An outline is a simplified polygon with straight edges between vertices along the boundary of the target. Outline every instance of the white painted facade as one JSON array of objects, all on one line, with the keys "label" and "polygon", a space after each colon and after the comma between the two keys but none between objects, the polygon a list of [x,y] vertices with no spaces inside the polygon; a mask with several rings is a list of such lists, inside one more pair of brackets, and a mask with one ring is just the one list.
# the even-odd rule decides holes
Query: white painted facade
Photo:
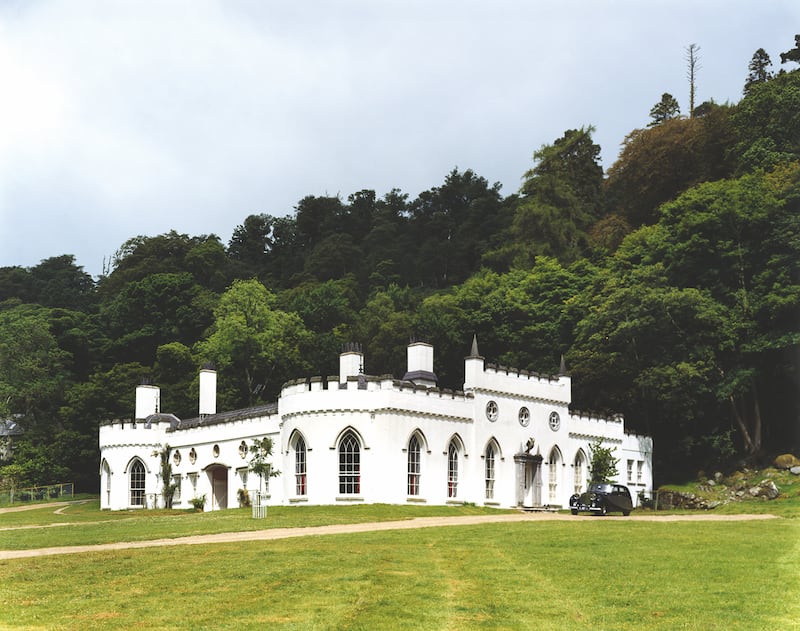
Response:
[{"label": "white painted facade", "polygon": [[[252,493],[267,483],[266,504],[424,503],[438,505],[463,502],[502,507],[568,506],[569,496],[587,486],[590,443],[600,438],[619,460],[618,482],[628,485],[633,495],[652,489],[652,438],[626,433],[622,416],[605,417],[570,412],[571,380],[568,375],[544,376],[486,364],[475,343],[466,361],[463,391],[436,389],[432,346],[417,341],[408,347],[408,371],[402,380],[364,375],[364,355],[355,346],[340,355],[340,376],[304,379],[285,384],[276,403],[224,413],[216,413],[216,374],[205,366],[200,375],[200,417],[183,421],[160,411],[159,389],[154,386],[138,386],[134,421],[103,424],[99,434],[101,457],[101,507],[114,510],[161,505],[162,486],[158,453],[166,444],[172,449],[172,475],[181,488],[172,506],[179,508],[191,507],[190,499],[205,497],[205,511],[238,506],[237,491]],[[281,475],[262,482],[248,470],[253,440],[268,436],[274,441],[273,466]]]}]

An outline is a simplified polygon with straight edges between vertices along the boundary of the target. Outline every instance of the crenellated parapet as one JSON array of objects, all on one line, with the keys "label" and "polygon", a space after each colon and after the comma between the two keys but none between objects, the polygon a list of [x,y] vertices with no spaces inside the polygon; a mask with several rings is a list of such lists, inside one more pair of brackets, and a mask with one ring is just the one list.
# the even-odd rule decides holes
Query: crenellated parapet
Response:
[{"label": "crenellated parapet", "polygon": [[477,356],[472,356],[465,359],[465,375],[464,390],[494,394],[506,394],[533,400],[539,400],[568,405],[571,401],[571,378],[566,375],[546,375],[515,368],[490,363],[486,364],[483,357]]}]

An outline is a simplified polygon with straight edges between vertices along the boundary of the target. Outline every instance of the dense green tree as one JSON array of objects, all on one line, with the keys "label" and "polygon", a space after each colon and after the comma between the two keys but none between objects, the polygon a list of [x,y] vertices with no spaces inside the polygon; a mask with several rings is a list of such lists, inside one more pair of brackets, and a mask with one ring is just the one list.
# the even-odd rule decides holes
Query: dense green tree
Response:
[{"label": "dense green tree", "polygon": [[149,365],[153,363],[158,346],[175,341],[191,346],[211,323],[211,316],[216,297],[198,285],[190,272],[175,273],[155,273],[138,280],[128,282],[113,298],[101,306],[101,314],[105,321],[109,335],[113,339],[107,351],[118,361],[137,361]]},{"label": "dense green tree", "polygon": [[228,247],[228,255],[241,266],[237,271],[240,275],[260,278],[266,280],[268,256],[272,248],[272,234],[274,218],[266,214],[259,214],[246,216],[245,221],[234,229]]},{"label": "dense green tree", "polygon": [[[228,259],[219,257],[212,244],[217,244],[222,247],[216,235],[205,235],[194,237],[184,234],[180,234],[174,231],[153,237],[139,236],[129,239],[116,252],[112,260],[112,272],[101,278],[98,284],[98,289],[102,300],[107,301],[120,292],[129,283],[142,280],[146,277],[155,274],[197,273],[199,282],[206,278],[211,284],[210,289],[215,289],[219,282],[221,270],[210,268],[208,264],[224,264]],[[212,245],[204,247],[210,241]],[[227,269],[223,274],[227,278]]]},{"label": "dense green tree", "polygon": [[[663,472],[669,469],[671,459],[679,456],[683,464],[697,454],[690,448],[713,431],[707,427],[713,424],[714,390],[717,375],[714,363],[714,350],[721,341],[723,314],[718,304],[706,293],[693,288],[669,287],[663,265],[653,264],[619,271],[600,278],[589,293],[579,301],[584,316],[576,327],[576,342],[566,357],[573,379],[574,405],[583,408],[589,405],[605,413],[621,412],[627,416],[626,427],[652,435],[659,449],[655,455],[657,468]],[[640,238],[638,233],[628,238]]]},{"label": "dense green tree", "polygon": [[602,189],[603,171],[599,163],[600,147],[592,141],[592,126],[575,130],[569,130],[551,145],[545,145],[534,153],[535,166],[525,173],[519,201],[516,205],[510,230],[511,246],[508,250],[514,265],[529,266],[537,255],[553,256],[568,262],[581,256],[587,249],[589,228],[603,213]]},{"label": "dense green tree", "polygon": [[354,274],[362,271],[363,252],[359,246],[355,244],[351,235],[347,233],[335,233],[324,237],[315,245],[305,259],[304,271],[310,276],[320,281],[331,280],[341,278],[349,274]]},{"label": "dense green tree", "polygon": [[364,253],[363,268],[368,274],[368,286],[385,289],[392,284],[414,282],[414,266],[416,242],[410,230],[407,215],[408,210],[407,195],[394,188],[375,204],[375,210],[370,230],[364,237],[361,247]]},{"label": "dense green tree", "polygon": [[8,267],[0,267],[0,308],[2,308],[2,303],[12,299],[16,299],[18,303],[32,303],[38,298],[33,279],[29,270],[19,266],[10,266]]},{"label": "dense green tree", "polygon": [[800,313],[800,251],[800,223],[797,212],[799,166],[794,165],[775,172],[700,185],[663,207],[660,223],[628,236],[615,255],[616,268],[586,299],[586,315],[578,327],[578,338],[570,356],[576,376],[576,396],[637,416],[667,454],[698,457],[719,438],[735,430],[742,453],[757,457],[767,441],[774,446],[797,438],[787,418],[796,418],[792,357],[800,341],[797,324]]},{"label": "dense green tree", "polygon": [[514,269],[504,275],[484,270],[450,291],[427,297],[417,311],[415,329],[435,340],[441,370],[439,375],[449,387],[460,387],[463,376],[463,360],[473,333],[478,335],[482,354],[499,363],[521,369],[553,374],[559,369],[561,355],[572,343],[572,333],[577,316],[571,307],[573,300],[591,281],[595,271],[585,262],[566,268],[552,258],[539,257],[531,269]]},{"label": "dense green tree", "polygon": [[34,303],[49,307],[56,307],[82,311],[90,310],[96,303],[95,284],[91,276],[85,273],[81,267],[75,264],[74,255],[63,255],[42,260],[37,266],[27,269],[18,266],[0,268],[0,303],[9,299],[16,299],[22,303]]},{"label": "dense green tree", "polygon": [[614,456],[615,447],[603,447],[601,439],[597,439],[589,445],[590,455],[590,463],[589,465],[590,477],[589,483],[606,483],[613,482],[617,479],[618,473],[617,466],[620,460]]},{"label": "dense green tree", "polygon": [[45,259],[29,271],[35,288],[38,304],[49,307],[58,307],[81,311],[89,309],[95,301],[95,284],[90,275],[84,272],[82,267],[76,265],[74,255],[64,255]]},{"label": "dense green tree", "polygon": [[795,35],[795,47],[786,52],[780,54],[782,64],[788,62],[793,62],[800,63],[800,35]]},{"label": "dense green tree", "polygon": [[769,69],[772,65],[771,59],[767,53],[763,48],[759,48],[754,54],[748,66],[748,74],[743,91],[746,96],[753,86],[758,84],[767,82],[773,78],[773,72]]},{"label": "dense green tree", "polygon": [[67,353],[71,359],[70,370],[75,381],[83,381],[96,369],[105,363],[104,359],[103,350],[108,347],[109,340],[97,314],[56,308],[47,312],[51,332],[55,337],[58,347]]},{"label": "dense green tree", "polygon": [[778,74],[770,81],[754,84],[743,99],[737,105],[733,119],[738,139],[734,154],[739,159],[739,173],[747,173],[759,168],[769,169],[778,164],[800,159],[800,71]]},{"label": "dense green tree", "polygon": [[130,419],[134,416],[136,386],[152,375],[152,368],[138,363],[115,363],[110,369],[95,371],[88,380],[73,384],[66,393],[65,402],[59,414],[67,428],[83,434],[92,436],[96,439],[99,422],[123,419]]},{"label": "dense green tree", "polygon": [[280,293],[278,297],[278,305],[285,311],[298,314],[312,335],[310,341],[303,349],[307,362],[312,368],[315,375],[335,374],[338,369],[337,358],[343,343],[353,341],[345,338],[344,332],[352,327],[362,303],[358,293],[359,288],[357,280],[352,274],[341,278],[321,283],[310,281]]},{"label": "dense green tree", "polygon": [[730,159],[726,158],[735,142],[729,107],[713,106],[706,115],[693,119],[675,119],[645,130],[634,130],[626,138],[618,158],[609,170],[605,186],[610,212],[621,215],[633,228],[658,221],[658,207],[700,182],[729,176],[735,169]]},{"label": "dense green tree", "polygon": [[59,348],[50,326],[48,309],[32,305],[23,305],[0,312],[0,401],[8,413],[21,415],[27,432],[46,431],[56,423],[55,416],[70,378],[68,367],[70,359],[68,353]]},{"label": "dense green tree", "polygon": [[433,288],[445,287],[462,282],[480,267],[481,255],[488,245],[490,236],[497,231],[501,219],[502,201],[499,182],[490,186],[487,180],[468,169],[462,173],[455,169],[447,175],[443,185],[422,192],[410,205],[410,229],[416,244],[416,261],[414,282]]},{"label": "dense green tree", "polygon": [[325,238],[338,232],[341,220],[347,212],[344,205],[339,197],[323,196],[306,196],[298,202],[295,213],[295,222],[297,233],[296,239],[299,246],[306,249],[311,249]]},{"label": "dense green tree", "polygon": [[651,108],[650,113],[651,122],[648,123],[648,127],[656,126],[680,116],[680,107],[677,100],[670,93],[664,93],[658,103]]},{"label": "dense green tree", "polygon": [[275,308],[275,296],[256,280],[237,280],[222,296],[214,312],[214,322],[207,337],[197,344],[196,353],[202,361],[214,361],[220,374],[220,402],[223,408],[235,408],[251,404],[263,398],[271,399],[276,396],[285,381],[307,373],[308,367],[301,350],[309,338],[309,333],[298,315]]},{"label": "dense green tree", "polygon": [[800,332],[797,327],[800,310],[800,217],[795,204],[786,201],[796,199],[800,193],[800,165],[794,163],[767,175],[746,176],[737,180],[705,184],[665,207],[663,222],[672,237],[662,255],[674,283],[706,287],[727,310],[725,321],[729,345],[719,347],[718,366],[722,379],[718,391],[719,398],[730,403],[730,412],[748,454],[755,455],[762,449],[765,432],[773,441],[792,439],[779,419],[786,414],[797,415],[798,409],[774,407],[775,401],[788,400],[783,393],[791,392],[792,383],[786,377],[794,367],[785,364],[784,353],[800,345]]},{"label": "dense green tree", "polygon": [[156,352],[156,359],[153,369],[153,380],[161,389],[161,409],[166,412],[172,413],[181,418],[192,418],[198,415],[198,363],[193,356],[189,347],[179,342],[172,342],[159,346]]},{"label": "dense green tree", "polygon": [[365,368],[366,372],[377,375],[388,374],[400,378],[406,373],[406,348],[410,340],[415,334],[413,313],[419,302],[418,293],[406,286],[402,287],[396,284],[391,284],[387,287],[376,290],[360,311],[352,324],[348,327],[343,327],[342,337],[345,341],[363,343],[367,364]]}]

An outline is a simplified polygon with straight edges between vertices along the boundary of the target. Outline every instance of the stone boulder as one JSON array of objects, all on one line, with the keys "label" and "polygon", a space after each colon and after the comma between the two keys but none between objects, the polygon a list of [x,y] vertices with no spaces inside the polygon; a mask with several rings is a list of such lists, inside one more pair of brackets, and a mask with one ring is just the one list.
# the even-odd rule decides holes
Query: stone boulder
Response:
[{"label": "stone boulder", "polygon": [[800,460],[792,454],[783,454],[776,457],[773,463],[777,469],[790,469],[793,467],[800,466]]},{"label": "stone boulder", "polygon": [[772,480],[765,480],[756,486],[749,489],[748,492],[751,496],[770,500],[775,499],[779,496],[780,492],[775,484]]},{"label": "stone boulder", "polygon": [[789,470],[791,474],[796,475],[800,475],[800,466],[794,466],[789,469]]}]

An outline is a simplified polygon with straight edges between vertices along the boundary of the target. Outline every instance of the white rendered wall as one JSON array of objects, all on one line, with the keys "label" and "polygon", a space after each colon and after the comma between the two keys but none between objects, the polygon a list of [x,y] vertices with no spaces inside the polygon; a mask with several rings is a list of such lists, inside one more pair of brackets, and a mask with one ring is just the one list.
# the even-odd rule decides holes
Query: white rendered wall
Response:
[{"label": "white rendered wall", "polygon": [[[347,376],[294,382],[283,388],[276,413],[241,411],[240,417],[207,418],[199,426],[171,429],[168,422],[145,424],[118,423],[100,428],[101,468],[104,461],[110,470],[110,500],[102,487],[102,508],[128,509],[129,495],[128,464],[137,456],[146,466],[146,494],[161,494],[157,453],[167,443],[181,458],[172,464],[173,474],[182,477],[181,499],[176,508],[188,508],[190,498],[206,496],[206,510],[213,508],[212,470],[224,472],[228,508],[237,506],[237,489],[258,490],[259,479],[250,473],[244,485],[239,474],[250,466],[252,440],[266,436],[274,438],[273,464],[282,474],[269,482],[268,504],[429,503],[471,502],[504,507],[517,506],[517,470],[514,458],[531,438],[535,442],[530,454],[541,454],[541,503],[565,506],[575,489],[575,455],[582,452],[588,465],[590,443],[600,438],[620,460],[618,482],[626,483],[626,461],[642,462],[642,474],[632,492],[652,489],[652,439],[625,434],[623,417],[601,418],[568,412],[571,385],[568,377],[551,378],[484,366],[483,358],[467,358],[465,365],[465,393],[431,389],[388,378],[359,378],[361,354],[351,353],[342,365]],[[346,430],[353,429],[360,443],[360,492],[351,496],[339,493],[339,441]],[[414,432],[420,436],[420,494],[410,497],[407,492],[408,442]],[[296,494],[292,437],[298,431],[306,443],[307,493],[301,497]],[[447,496],[448,446],[455,436],[459,445],[458,493],[454,499]],[[494,498],[485,498],[485,450],[490,441],[496,442]],[[145,390],[143,410],[156,402],[152,385]],[[550,471],[556,475],[555,497],[550,500]],[[520,408],[528,408],[528,426],[520,424]],[[414,367],[427,366],[428,355],[414,358]],[[553,411],[559,414],[560,424],[554,428],[548,422]],[[549,466],[555,447],[561,455],[556,467]],[[487,404],[492,401],[498,412],[488,418]],[[194,448],[195,463],[188,457]],[[587,465],[581,475],[588,476]]]}]

